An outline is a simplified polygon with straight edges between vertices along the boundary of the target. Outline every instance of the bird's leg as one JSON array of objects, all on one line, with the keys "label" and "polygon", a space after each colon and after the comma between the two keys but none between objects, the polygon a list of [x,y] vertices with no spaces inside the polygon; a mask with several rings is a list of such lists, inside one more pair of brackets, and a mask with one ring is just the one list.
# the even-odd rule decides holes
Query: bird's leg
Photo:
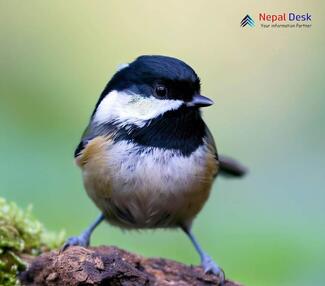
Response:
[{"label": "bird's leg", "polygon": [[212,273],[220,277],[221,283],[222,286],[223,284],[225,279],[225,275],[222,269],[214,262],[210,256],[205,253],[196,239],[191,230],[190,227],[186,227],[182,226],[183,231],[185,232],[191,241],[199,255],[201,260],[201,265],[206,273]]},{"label": "bird's leg", "polygon": [[67,249],[68,247],[73,246],[85,246],[83,247],[89,246],[91,234],[95,229],[105,218],[103,214],[102,214],[97,217],[97,218],[89,227],[78,236],[73,236],[67,239],[61,250],[63,251]]}]

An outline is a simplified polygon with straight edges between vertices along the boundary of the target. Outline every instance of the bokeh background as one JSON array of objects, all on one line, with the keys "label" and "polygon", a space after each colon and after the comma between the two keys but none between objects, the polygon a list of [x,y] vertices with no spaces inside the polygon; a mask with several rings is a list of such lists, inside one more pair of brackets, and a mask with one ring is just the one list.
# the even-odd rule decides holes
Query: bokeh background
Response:
[{"label": "bokeh background", "polygon": [[[238,158],[250,168],[250,174],[243,180],[228,180],[221,178],[215,183],[211,198],[195,222],[194,230],[203,246],[225,270],[228,276],[249,286],[288,285],[325,285],[325,218],[324,166],[325,118],[324,75],[325,69],[324,4],[320,1],[180,1],[0,1],[0,195],[23,206],[33,205],[35,213],[50,230],[58,231],[65,228],[67,235],[77,234],[97,216],[98,212],[83,190],[80,172],[73,162],[73,152],[100,92],[119,64],[131,61],[140,54],[161,54],[177,57],[189,63],[201,77],[203,93],[216,101],[214,106],[204,110],[204,116],[214,135],[220,152]],[[198,264],[198,258],[188,239],[179,231],[166,231],[124,232],[107,225],[100,225],[93,237],[92,244],[111,244],[149,256],[162,256],[189,263]],[[256,19],[259,12],[277,13],[292,12],[313,14],[312,29],[282,29],[240,28],[239,23],[247,13]]]}]

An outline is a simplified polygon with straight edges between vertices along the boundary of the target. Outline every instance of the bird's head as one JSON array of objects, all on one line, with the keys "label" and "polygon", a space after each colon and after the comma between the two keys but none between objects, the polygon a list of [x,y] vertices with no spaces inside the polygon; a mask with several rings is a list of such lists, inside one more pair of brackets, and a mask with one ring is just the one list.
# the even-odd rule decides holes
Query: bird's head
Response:
[{"label": "bird's head", "polygon": [[93,113],[92,120],[98,124],[109,122],[115,122],[123,125],[134,124],[141,127],[151,120],[162,115],[166,112],[183,108],[195,109],[213,104],[212,100],[204,96],[200,95],[200,79],[192,68],[182,61],[175,58],[163,56],[140,56],[134,62],[122,66],[116,73],[108,83],[102,93]]}]

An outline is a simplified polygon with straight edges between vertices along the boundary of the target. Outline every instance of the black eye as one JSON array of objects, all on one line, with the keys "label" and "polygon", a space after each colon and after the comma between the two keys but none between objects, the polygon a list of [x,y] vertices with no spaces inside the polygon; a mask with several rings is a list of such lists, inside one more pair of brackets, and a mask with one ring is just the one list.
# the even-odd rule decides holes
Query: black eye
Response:
[{"label": "black eye", "polygon": [[155,95],[159,98],[166,98],[168,94],[168,91],[166,86],[160,84],[156,86],[155,89]]}]

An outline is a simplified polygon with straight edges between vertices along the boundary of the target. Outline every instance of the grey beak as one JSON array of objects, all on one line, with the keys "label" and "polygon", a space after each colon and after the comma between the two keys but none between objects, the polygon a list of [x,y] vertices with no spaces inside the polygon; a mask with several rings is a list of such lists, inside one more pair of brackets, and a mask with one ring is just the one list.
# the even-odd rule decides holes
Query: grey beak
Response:
[{"label": "grey beak", "polygon": [[187,106],[190,107],[206,107],[212,105],[214,102],[210,99],[204,96],[197,94],[193,96],[192,101],[186,103]]}]

